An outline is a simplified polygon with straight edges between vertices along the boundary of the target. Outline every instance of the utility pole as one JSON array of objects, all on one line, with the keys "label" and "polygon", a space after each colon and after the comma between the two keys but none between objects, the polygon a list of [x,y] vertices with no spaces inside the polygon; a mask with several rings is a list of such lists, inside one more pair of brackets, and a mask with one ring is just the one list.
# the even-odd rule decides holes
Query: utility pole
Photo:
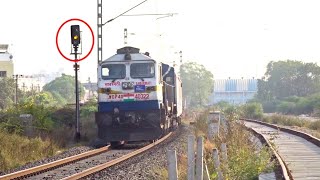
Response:
[{"label": "utility pole", "polygon": [[127,15],[125,14],[139,6],[148,1],[149,0],[145,0],[127,10],[113,18],[103,23],[102,18],[103,10],[102,1],[104,0],[97,0],[97,62],[98,66],[102,61],[103,57],[103,33],[103,29],[102,27],[108,23],[122,16],[163,16],[158,18],[157,19],[161,18],[170,17],[174,16],[172,15],[177,15],[177,13],[173,13],[155,14],[135,14]]},{"label": "utility pole", "polygon": [[18,79],[23,77],[23,75],[15,74],[17,75],[13,75],[14,81],[15,79],[15,103],[17,107],[18,101]]},{"label": "utility pole", "polygon": [[102,36],[102,28],[103,24],[102,19],[102,0],[97,0],[97,39],[98,37],[97,42],[97,62],[98,66],[102,61],[102,57],[103,55],[102,48],[103,46],[102,39],[103,41]]},{"label": "utility pole", "polygon": [[92,86],[91,82],[90,77],[88,77],[89,89],[89,96],[88,98],[90,101],[91,97]]},{"label": "utility pole", "polygon": [[124,28],[124,44],[126,47],[127,43],[127,36],[128,38],[127,33],[127,28]]}]

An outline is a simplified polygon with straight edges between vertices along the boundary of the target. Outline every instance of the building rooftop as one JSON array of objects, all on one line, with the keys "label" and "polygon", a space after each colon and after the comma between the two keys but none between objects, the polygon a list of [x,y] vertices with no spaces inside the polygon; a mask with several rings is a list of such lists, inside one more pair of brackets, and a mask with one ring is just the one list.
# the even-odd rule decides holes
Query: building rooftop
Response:
[{"label": "building rooftop", "polygon": [[13,57],[12,54],[11,54],[8,52],[9,46],[8,44],[0,44],[0,61],[11,61]]},{"label": "building rooftop", "polygon": [[8,52],[9,46],[8,44],[0,44],[0,53],[3,53]]}]

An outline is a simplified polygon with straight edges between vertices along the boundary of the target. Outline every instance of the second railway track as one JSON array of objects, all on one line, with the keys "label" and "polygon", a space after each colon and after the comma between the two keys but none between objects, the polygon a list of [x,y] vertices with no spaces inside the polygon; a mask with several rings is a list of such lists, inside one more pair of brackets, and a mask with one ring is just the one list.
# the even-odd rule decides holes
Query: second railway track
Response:
[{"label": "second railway track", "polygon": [[303,133],[291,130],[287,130],[283,128],[278,128],[272,125],[268,125],[261,122],[249,120],[248,122],[247,120],[243,122],[246,126],[252,129],[256,132],[260,134],[272,144],[281,158],[287,168],[288,173],[291,179],[312,180],[310,179],[319,180],[320,178],[320,153],[319,140]]}]

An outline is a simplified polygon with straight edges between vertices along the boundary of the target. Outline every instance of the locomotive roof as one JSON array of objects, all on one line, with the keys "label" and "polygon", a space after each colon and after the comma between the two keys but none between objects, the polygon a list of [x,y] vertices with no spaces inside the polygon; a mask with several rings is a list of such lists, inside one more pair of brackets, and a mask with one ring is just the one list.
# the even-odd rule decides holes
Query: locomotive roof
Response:
[{"label": "locomotive roof", "polygon": [[[132,61],[147,60],[151,60],[155,61],[152,58],[144,54],[140,53],[140,50],[137,48],[132,47],[128,46],[121,48],[117,50],[117,54],[114,55],[104,60],[103,62],[118,61]],[[130,60],[126,60],[126,55],[127,55],[130,54]]]}]

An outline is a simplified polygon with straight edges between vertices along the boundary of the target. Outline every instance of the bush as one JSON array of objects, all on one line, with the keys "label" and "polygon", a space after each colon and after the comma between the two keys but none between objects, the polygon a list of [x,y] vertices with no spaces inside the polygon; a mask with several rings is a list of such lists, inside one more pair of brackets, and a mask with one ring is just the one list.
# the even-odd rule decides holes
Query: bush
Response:
[{"label": "bush", "polygon": [[207,134],[208,130],[208,122],[207,124],[208,119],[209,111],[206,111],[202,113],[197,117],[196,118],[195,126],[196,136],[202,136]]},{"label": "bush", "polygon": [[[267,171],[274,167],[272,162],[271,164],[271,153],[268,148],[257,149],[257,146],[250,141],[252,135],[246,129],[243,124],[238,124],[237,120],[242,112],[240,108],[236,106],[227,106],[223,111],[224,115],[228,121],[225,123],[227,127],[226,128],[230,130],[225,134],[224,128],[221,124],[219,136],[212,139],[206,138],[204,142],[205,146],[205,150],[204,157],[207,163],[210,175],[213,179],[217,177],[217,173],[214,169],[213,161],[212,156],[212,149],[216,147],[221,147],[221,143],[224,142],[227,144],[228,150],[228,160],[227,164],[221,163],[221,167],[226,179],[257,179],[260,173]],[[195,126],[196,136],[206,136],[208,128],[207,119],[209,111],[205,111],[198,116]],[[261,104],[257,103],[251,103],[246,106],[247,110],[247,113],[255,117],[260,117],[262,114],[262,108]],[[224,168],[228,166],[228,169]]]},{"label": "bush", "polygon": [[277,105],[280,103],[277,101],[268,101],[266,102],[262,102],[263,110],[263,112],[268,113],[272,113],[276,112]]},{"label": "bush", "polygon": [[69,107],[65,106],[67,107],[60,108],[56,110],[51,113],[51,117],[57,126],[62,126],[73,127],[75,124],[75,109],[70,107]]},{"label": "bush", "polygon": [[295,112],[296,104],[297,103],[292,102],[288,102],[284,101],[280,103],[277,107],[277,112],[280,112],[284,114],[293,114]]},{"label": "bush", "polygon": [[87,104],[89,105],[85,105],[80,108],[80,116],[82,117],[86,117],[90,116],[90,115],[95,113],[96,111],[97,113],[98,108],[97,110],[97,106],[96,104],[94,105]]},{"label": "bush", "polygon": [[228,147],[228,179],[255,179],[263,172],[268,171],[273,168],[273,163],[270,163],[271,161],[272,154],[269,148],[265,147],[259,150],[250,140],[252,135],[246,130],[242,124],[231,123],[229,128],[233,130],[228,133],[226,140]]},{"label": "bush", "polygon": [[242,109],[244,117],[252,119],[261,119],[263,115],[263,111],[262,104],[255,102],[251,103],[250,103],[243,105]]}]

